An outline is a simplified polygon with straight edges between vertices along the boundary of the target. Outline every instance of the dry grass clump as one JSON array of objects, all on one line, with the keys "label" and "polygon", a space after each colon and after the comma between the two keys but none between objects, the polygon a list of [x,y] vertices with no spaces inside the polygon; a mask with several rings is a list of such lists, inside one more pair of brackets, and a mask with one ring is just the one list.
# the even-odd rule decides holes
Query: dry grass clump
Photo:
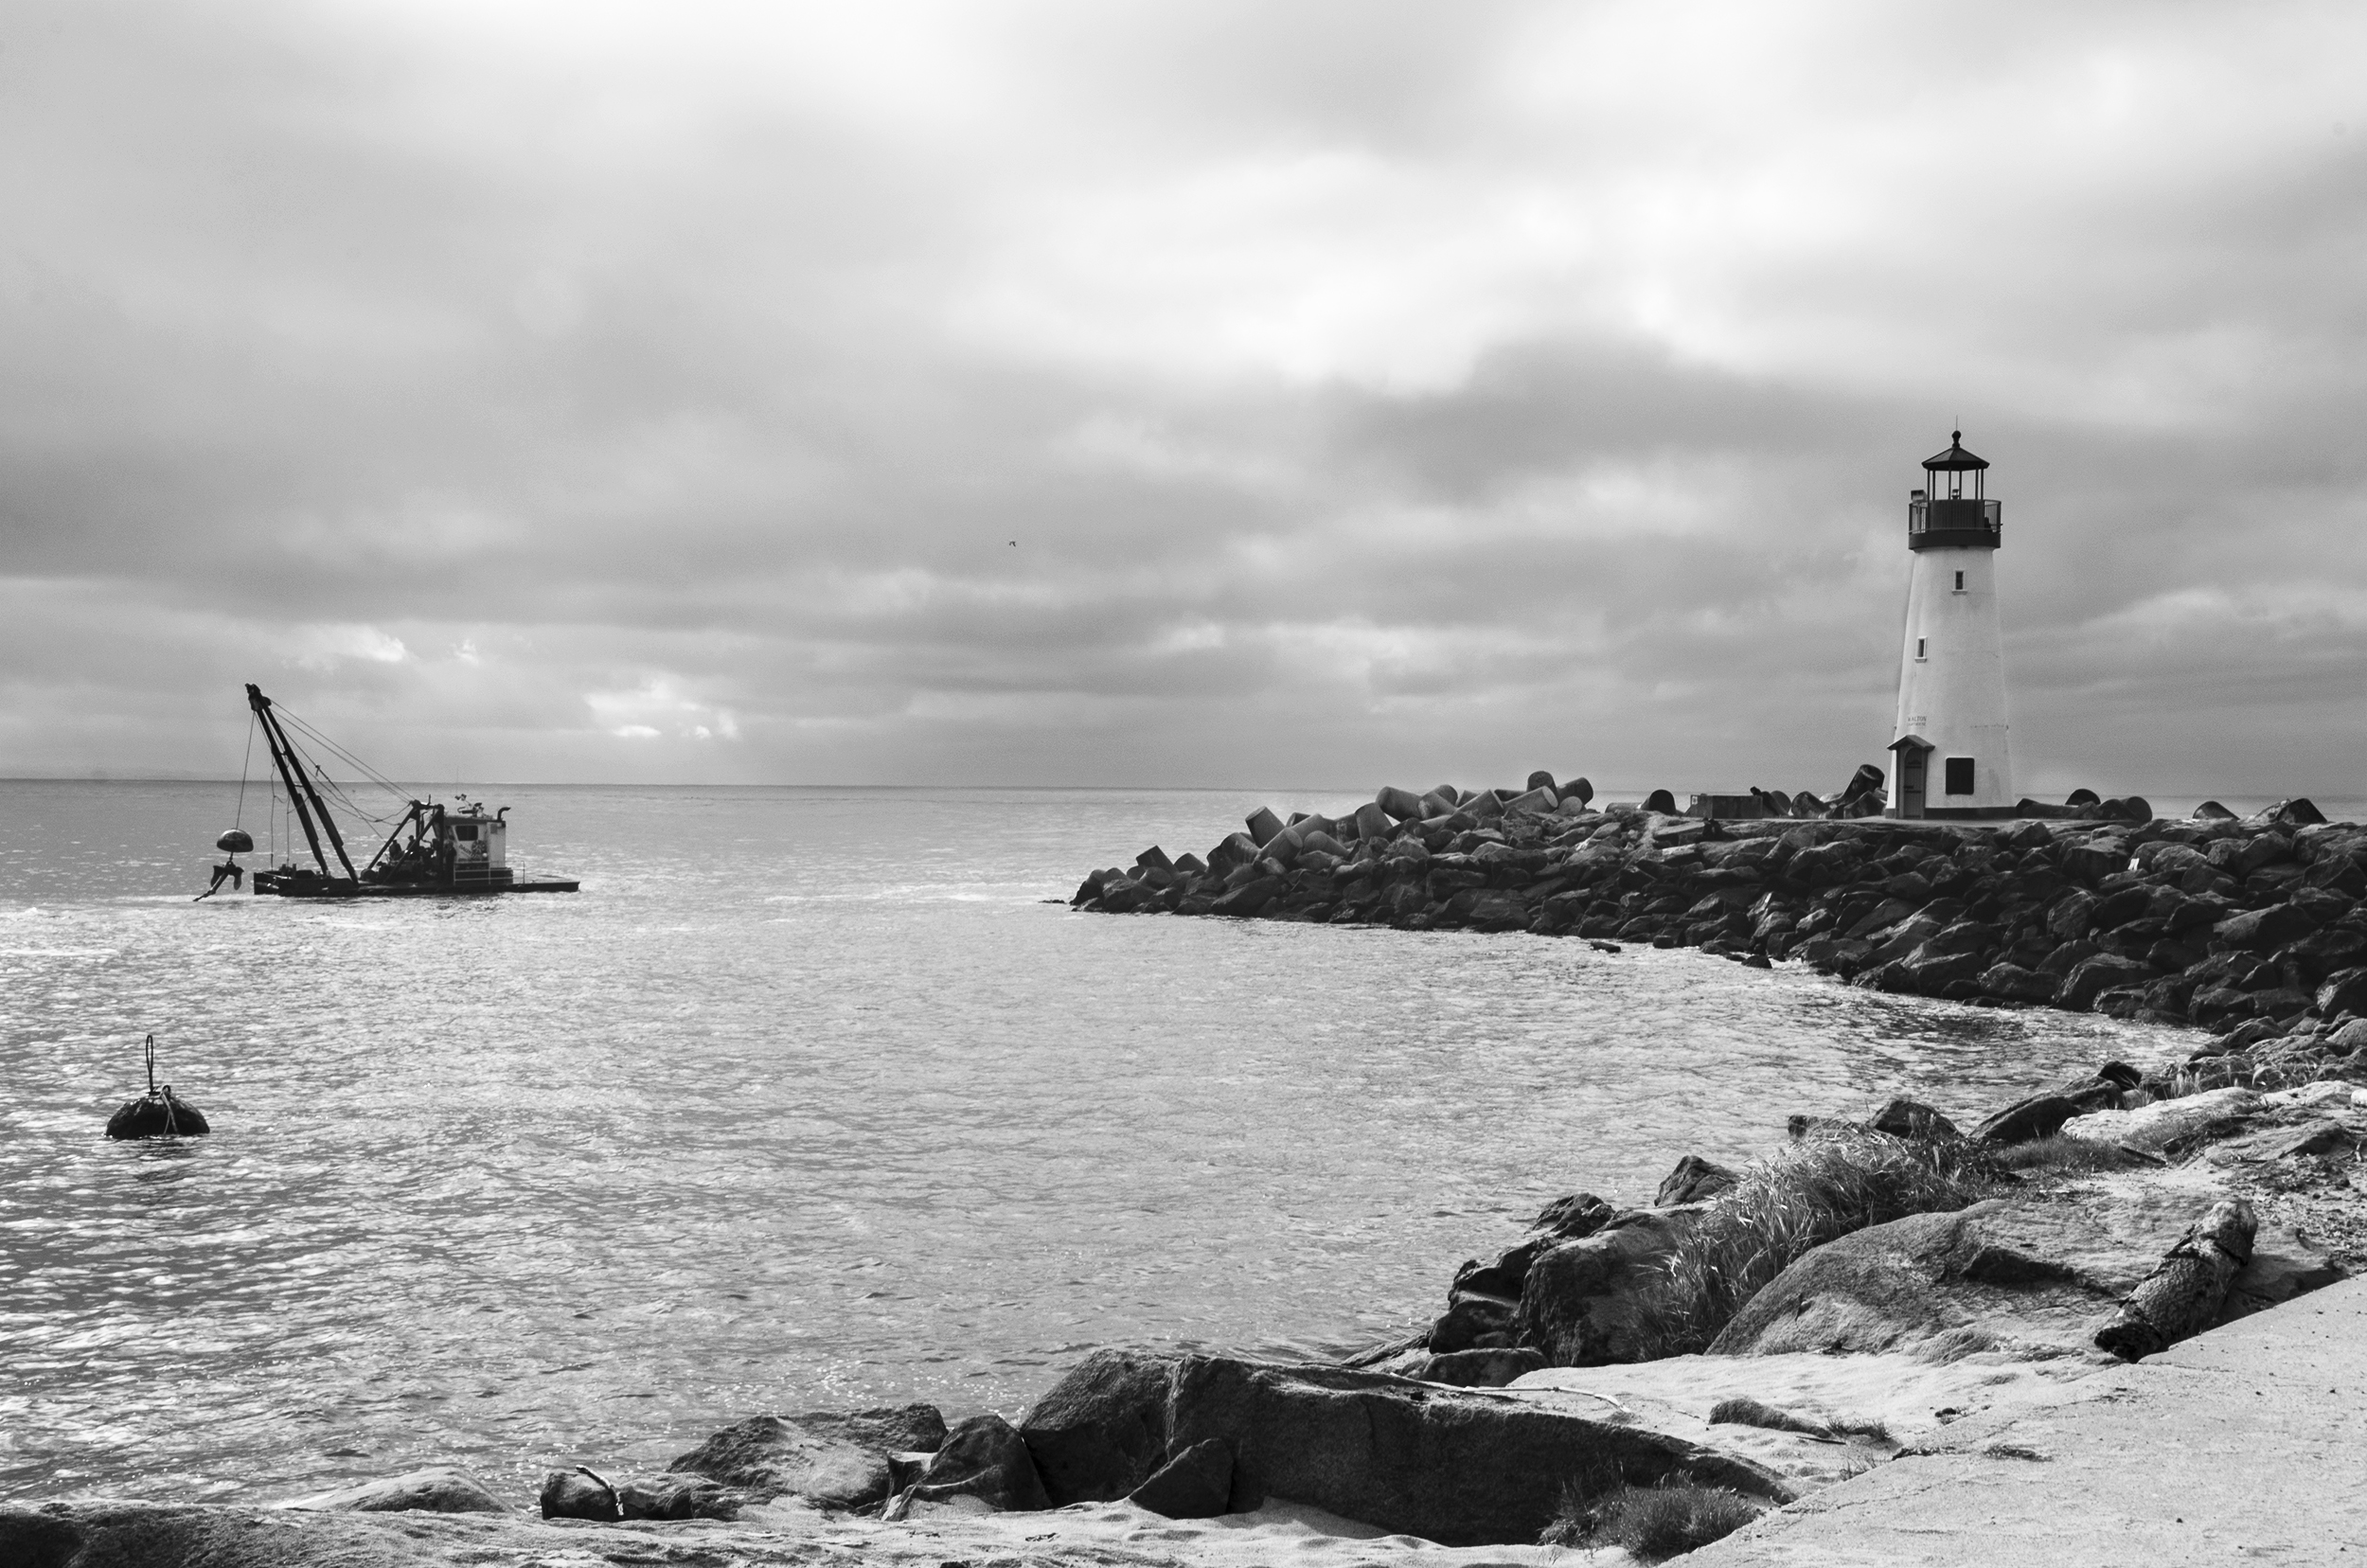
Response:
[{"label": "dry grass clump", "polygon": [[1887,1425],[1878,1419],[1839,1418],[1824,1421],[1802,1417],[1748,1397],[1733,1397],[1715,1403],[1707,1418],[1710,1424],[1741,1424],[1799,1434],[1828,1441],[1842,1441],[1853,1437],[1864,1438],[1881,1445],[1896,1446]]},{"label": "dry grass clump", "polygon": [[1959,1209],[1990,1193],[2005,1176],[1989,1153],[1967,1143],[1910,1141],[1869,1131],[1837,1130],[1790,1146],[1745,1168],[1737,1185],[1712,1201],[1667,1261],[1671,1287],[1650,1305],[1662,1357],[1702,1351],[1749,1299],[1791,1263],[1817,1246],[1861,1229],[1916,1214]]},{"label": "dry grass clump", "polygon": [[1758,1517],[1760,1506],[1728,1489],[1681,1484],[1670,1484],[1649,1488],[1620,1487],[1587,1504],[1566,1497],[1560,1515],[1540,1536],[1539,1544],[1567,1547],[1622,1547],[1642,1562],[1656,1563],[1722,1539]]},{"label": "dry grass clump", "polygon": [[2102,1144],[2059,1133],[1998,1149],[1994,1157],[2006,1168],[2020,1172],[2040,1172],[2109,1170],[2143,1163],[2116,1146]]},{"label": "dry grass clump", "polygon": [[2157,1098],[2172,1099],[2224,1087],[2240,1087],[2265,1093],[2328,1080],[2357,1081],[2367,1078],[2367,1065],[2345,1059],[2330,1060],[2309,1057],[2279,1061],[2255,1061],[2244,1053],[2191,1060],[2171,1070],[2158,1085]]},{"label": "dry grass clump", "polygon": [[1824,1423],[1799,1417],[1757,1399],[1747,1397],[1734,1397],[1717,1402],[1709,1412],[1709,1424],[1739,1424],[1823,1438],[1832,1434]]}]

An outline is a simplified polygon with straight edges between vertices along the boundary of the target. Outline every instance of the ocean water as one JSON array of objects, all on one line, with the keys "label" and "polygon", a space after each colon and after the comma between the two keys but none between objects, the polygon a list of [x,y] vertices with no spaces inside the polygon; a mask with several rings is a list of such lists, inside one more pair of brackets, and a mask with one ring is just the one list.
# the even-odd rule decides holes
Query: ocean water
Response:
[{"label": "ocean water", "polygon": [[[1778,1141],[1789,1112],[1836,1113],[1898,1092],[1972,1114],[2059,1071],[2181,1050],[2174,1032],[1888,997],[1681,952],[1596,953],[1579,940],[1072,914],[1062,901],[1088,867],[1216,843],[1259,797],[1200,792],[485,788],[510,811],[512,864],[582,878],[579,895],[329,906],[227,894],[193,904],[236,786],[0,782],[0,1496],[278,1497],[430,1462],[454,1461],[519,1492],[553,1463],[655,1464],[746,1414],[912,1399],[1014,1414],[1088,1348],[1128,1342],[1289,1354],[1338,1351],[1404,1331],[1437,1310],[1456,1262],[1509,1244],[1543,1203],[1578,1188],[1642,1202],[1682,1153],[1740,1161]],[[213,1120],[207,1139],[111,1145],[102,1124],[142,1084],[139,1040],[152,1030],[167,1078]],[[1342,796],[1274,796],[1275,805],[1336,810]]]}]

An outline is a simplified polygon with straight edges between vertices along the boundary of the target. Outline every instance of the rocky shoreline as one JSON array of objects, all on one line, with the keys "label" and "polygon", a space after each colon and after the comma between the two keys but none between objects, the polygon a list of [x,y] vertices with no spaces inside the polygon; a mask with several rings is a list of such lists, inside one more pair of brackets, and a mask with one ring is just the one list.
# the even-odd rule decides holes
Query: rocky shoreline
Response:
[{"label": "rocky shoreline", "polygon": [[[1858,814],[1874,796],[1864,770],[1814,818],[1787,813],[1738,820],[1680,816],[1664,790],[1644,803],[1593,809],[1585,779],[1563,786],[1538,773],[1523,793],[1385,790],[1347,817],[1256,812],[1204,857],[1148,848],[1131,865],[1091,872],[1070,900],[1079,910],[1504,932],[1698,949],[1760,967],[1789,960],[1861,987],[1983,1006],[2042,1006],[2210,1030],[2192,1065],[2202,1082],[2305,1081],[2367,1043],[2367,828],[2327,822],[2308,800],[2290,800],[2242,820],[2209,802],[2189,820],[2157,819],[2139,798],[2025,809],[2047,816],[2002,823],[1901,821]],[[1754,791],[1758,811],[1786,807],[1785,796]]]},{"label": "rocky shoreline", "polygon": [[430,1470],[265,1508],[91,1503],[0,1507],[0,1560],[53,1568],[116,1563],[530,1563],[914,1561],[1219,1562],[1354,1548],[1354,1561],[1440,1543],[1512,1562],[1539,1541],[1611,1549],[1629,1504],[1716,1503],[1713,1535],[1901,1455],[1993,1450],[2013,1416],[2079,1399],[2092,1376],[2216,1324],[2277,1306],[2367,1264],[2358,1151],[2367,1144],[2367,1095],[2343,1064],[2293,1088],[2200,1087],[2175,1063],[2145,1072],[2114,1061],[1959,1128],[1937,1108],[1896,1100],[1861,1118],[1794,1116],[1771,1153],[1738,1171],[1682,1157],[1650,1201],[1626,1205],[1580,1192],[1549,1204],[1519,1245],[1454,1270],[1433,1322],[1343,1363],[1286,1364],[1169,1351],[1110,1349],[1088,1355],[1014,1423],[989,1413],[949,1423],[933,1406],[757,1416],[722,1430],[654,1474],[559,1468],[532,1502],[500,1499],[457,1470]]},{"label": "rocky shoreline", "polygon": [[1699,948],[1747,963],[1804,962],[1859,984],[1983,1005],[2073,1007],[2216,1029],[2183,1060],[2099,1068],[1984,1114],[1898,1100],[1851,1115],[1793,1114],[1766,1156],[1735,1170],[1682,1154],[1652,1195],[1558,1197],[1516,1244],[1445,1269],[1436,1316],[1344,1362],[1295,1364],[1157,1349],[1088,1354],[1015,1421],[991,1413],[951,1421],[934,1407],[755,1415],[648,1474],[572,1463],[549,1471],[536,1499],[498,1497],[459,1470],[432,1469],[266,1508],[97,1502],[0,1506],[0,1560],[44,1568],[125,1563],[273,1564],[771,1562],[1369,1562],[1414,1551],[1425,1561],[1654,1560],[1900,1457],[1953,1452],[2016,1457],[2012,1421],[2108,1389],[2103,1372],[2367,1268],[2367,1056],[2362,1056],[2367,833],[2295,803],[2245,821],[2078,818],[1957,826],[1832,816],[1723,822],[1612,806],[1557,789],[1511,802],[1382,796],[1352,823],[1259,814],[1204,861],[1152,852],[1079,888],[1078,907],[1505,930]]}]

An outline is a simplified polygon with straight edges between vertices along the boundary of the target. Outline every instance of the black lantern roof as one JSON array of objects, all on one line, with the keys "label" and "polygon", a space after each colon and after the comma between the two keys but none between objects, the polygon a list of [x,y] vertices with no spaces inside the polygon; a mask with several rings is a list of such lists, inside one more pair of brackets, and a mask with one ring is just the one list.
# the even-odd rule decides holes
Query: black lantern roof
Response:
[{"label": "black lantern roof", "polygon": [[1961,472],[1984,470],[1990,465],[1984,460],[1964,449],[1961,444],[1961,430],[1951,432],[1951,446],[1944,452],[1925,460],[1921,466],[1931,472]]}]

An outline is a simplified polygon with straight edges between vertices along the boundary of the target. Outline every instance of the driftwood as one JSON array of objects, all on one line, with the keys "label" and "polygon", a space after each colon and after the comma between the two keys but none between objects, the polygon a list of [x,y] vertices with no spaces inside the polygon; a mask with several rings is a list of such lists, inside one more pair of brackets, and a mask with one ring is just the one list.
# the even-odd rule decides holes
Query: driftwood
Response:
[{"label": "driftwood", "polygon": [[2132,1292],[2093,1342],[2100,1347],[2131,1362],[2157,1352],[2207,1327],[2222,1306],[2232,1282],[2251,1257],[2257,1222],[2251,1207],[2241,1199],[2227,1199],[2214,1204]]}]

